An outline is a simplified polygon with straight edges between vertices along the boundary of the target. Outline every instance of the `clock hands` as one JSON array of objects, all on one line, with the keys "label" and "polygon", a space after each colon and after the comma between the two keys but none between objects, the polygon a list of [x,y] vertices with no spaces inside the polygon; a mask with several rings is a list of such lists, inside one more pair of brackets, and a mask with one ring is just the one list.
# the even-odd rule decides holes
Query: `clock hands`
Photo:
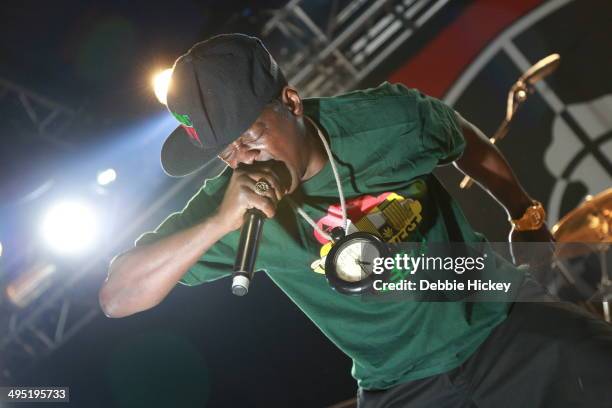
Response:
[{"label": "clock hands", "polygon": [[371,263],[369,262],[361,261],[357,259],[355,259],[355,263],[360,267],[362,271],[365,275],[369,275],[370,273],[365,267],[364,265],[371,265]]}]

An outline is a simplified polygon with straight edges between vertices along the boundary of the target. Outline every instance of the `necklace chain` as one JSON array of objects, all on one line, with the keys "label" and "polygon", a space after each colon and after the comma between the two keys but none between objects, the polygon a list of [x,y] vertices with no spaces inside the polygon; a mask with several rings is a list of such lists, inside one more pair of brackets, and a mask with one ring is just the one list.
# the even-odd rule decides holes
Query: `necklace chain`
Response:
[{"label": "necklace chain", "polygon": [[[348,223],[346,205],[342,187],[339,175],[330,147],[321,131],[315,122],[307,116],[304,116],[315,128],[323,144],[329,159],[337,186],[339,195],[342,215],[342,227],[346,234],[348,230]],[[332,237],[326,232],[321,229],[311,217],[307,215],[305,211],[290,198],[286,197],[291,205],[298,213],[301,216],[321,235],[327,240],[332,241]]]}]

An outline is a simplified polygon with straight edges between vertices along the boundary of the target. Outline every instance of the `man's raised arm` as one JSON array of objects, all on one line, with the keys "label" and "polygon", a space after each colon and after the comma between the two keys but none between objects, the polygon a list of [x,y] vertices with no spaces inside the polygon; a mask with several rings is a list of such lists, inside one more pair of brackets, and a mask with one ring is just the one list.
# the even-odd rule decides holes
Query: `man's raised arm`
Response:
[{"label": "man's raised arm", "polygon": [[[528,208],[533,205],[533,201],[520,184],[510,166],[495,145],[476,127],[457,113],[456,115],[466,143],[462,156],[453,163],[458,169],[475,180],[504,207],[509,217],[513,219],[520,219]],[[513,228],[509,238],[511,242],[549,242],[553,240],[545,224],[542,224],[541,228],[531,231],[518,231]],[[519,262],[527,261],[519,258]]]}]

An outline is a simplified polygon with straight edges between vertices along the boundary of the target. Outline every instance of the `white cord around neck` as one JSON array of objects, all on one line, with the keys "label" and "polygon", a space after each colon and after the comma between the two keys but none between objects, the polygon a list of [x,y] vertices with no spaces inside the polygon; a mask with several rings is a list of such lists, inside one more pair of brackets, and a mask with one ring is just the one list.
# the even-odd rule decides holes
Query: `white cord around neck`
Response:
[{"label": "white cord around neck", "polygon": [[[339,175],[331,150],[324,136],[319,128],[314,121],[307,116],[304,116],[313,126],[316,130],[323,144],[329,159],[337,186],[339,195],[342,217],[342,227],[346,234],[347,233],[348,225],[347,213],[345,200]],[[320,234],[327,240],[332,241],[332,237],[326,232],[319,228],[314,220],[309,216],[305,212],[301,207],[297,206],[293,200],[289,199],[290,203],[303,218]]]}]

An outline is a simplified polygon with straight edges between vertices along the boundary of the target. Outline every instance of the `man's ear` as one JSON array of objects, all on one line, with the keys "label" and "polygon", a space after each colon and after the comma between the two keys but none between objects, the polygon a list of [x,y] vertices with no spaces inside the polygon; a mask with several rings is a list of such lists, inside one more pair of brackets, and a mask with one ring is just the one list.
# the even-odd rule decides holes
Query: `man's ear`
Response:
[{"label": "man's ear", "polygon": [[303,106],[302,101],[296,89],[288,85],[287,85],[281,90],[282,101],[288,110],[293,114],[300,117],[303,113]]}]

